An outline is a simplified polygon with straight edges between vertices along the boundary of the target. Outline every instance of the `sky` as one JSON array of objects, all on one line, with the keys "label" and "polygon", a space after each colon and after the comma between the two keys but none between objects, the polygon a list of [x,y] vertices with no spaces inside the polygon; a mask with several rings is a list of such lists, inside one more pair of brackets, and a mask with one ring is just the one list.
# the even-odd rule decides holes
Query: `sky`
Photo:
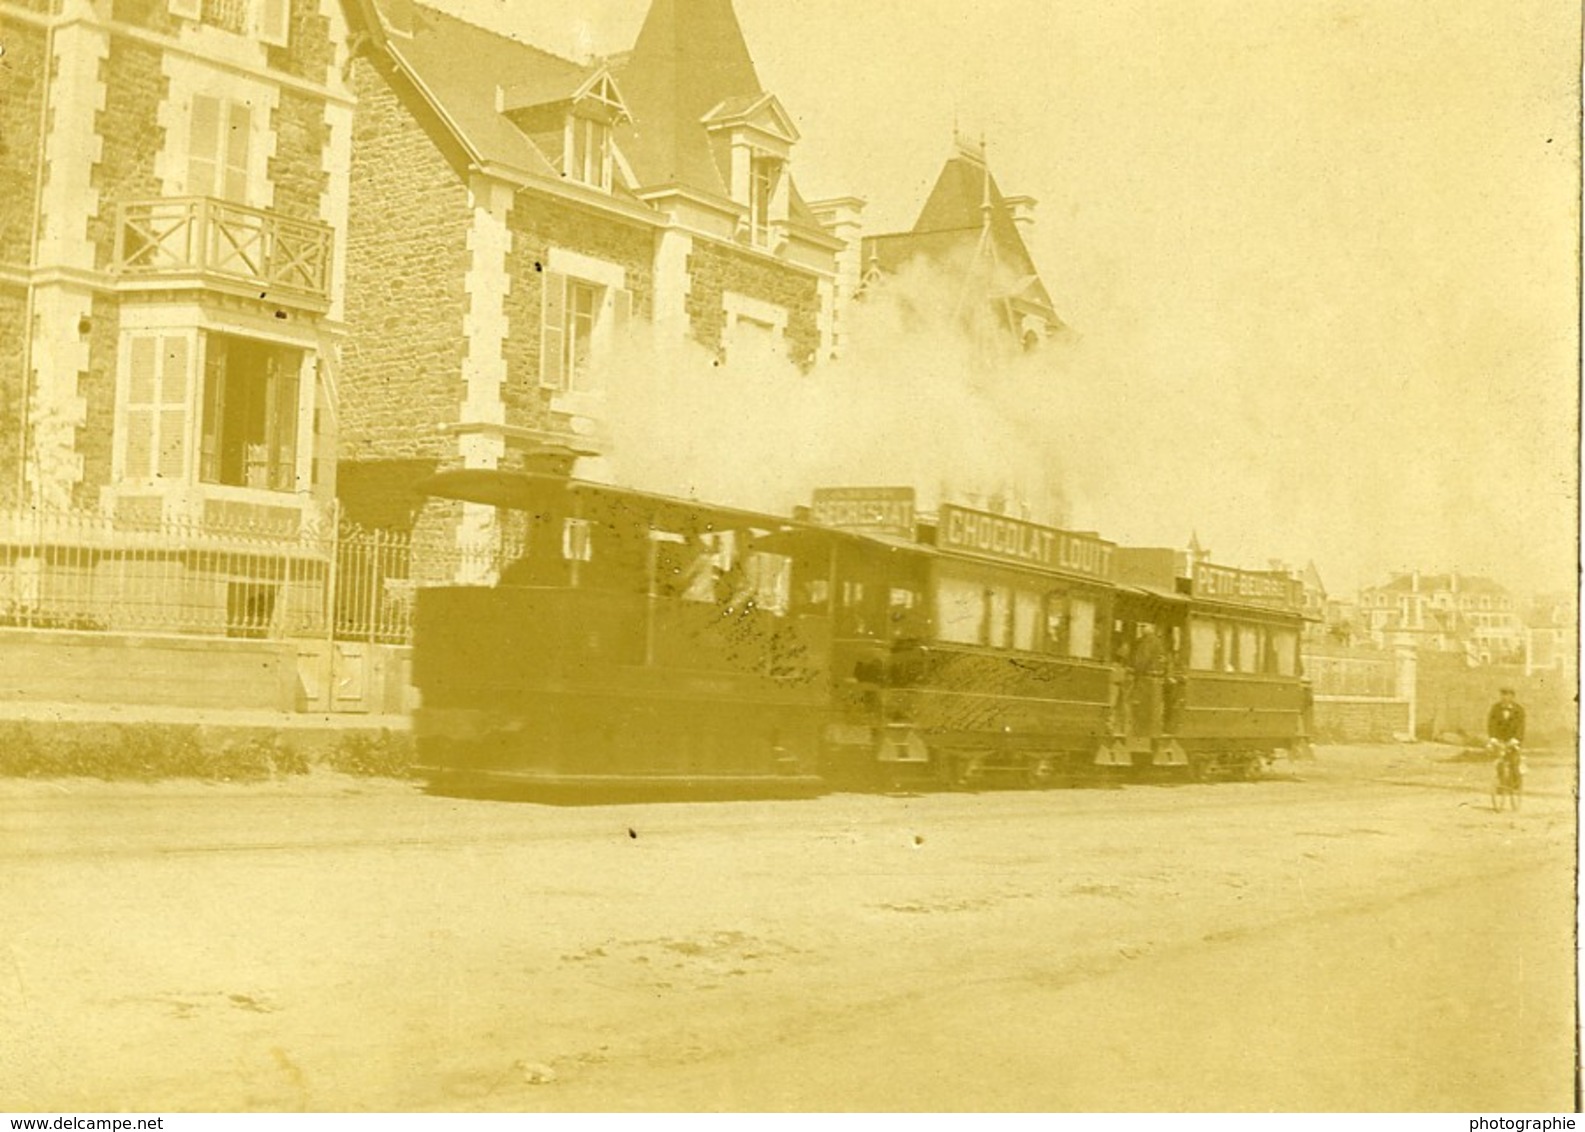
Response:
[{"label": "sky", "polygon": [[[1183,545],[1192,533],[1221,561],[1247,567],[1315,561],[1330,591],[1344,594],[1410,569],[1485,573],[1524,593],[1575,589],[1578,527],[1579,8],[1558,0],[994,0],[953,4],[906,0],[735,0],[762,84],[782,100],[803,134],[791,166],[805,196],[860,195],[870,232],[907,229],[952,149],[954,129],[984,142],[1001,190],[1039,200],[1029,246],[1071,336],[1033,371],[964,389],[993,408],[963,417],[961,398],[940,397],[946,415],[915,411],[907,386],[930,372],[876,375],[894,401],[866,406],[875,433],[900,435],[917,455],[960,419],[954,443],[995,452],[1003,424],[1061,480],[1059,519],[1129,545]],[[446,0],[455,14],[564,54],[630,48],[648,0]]]}]

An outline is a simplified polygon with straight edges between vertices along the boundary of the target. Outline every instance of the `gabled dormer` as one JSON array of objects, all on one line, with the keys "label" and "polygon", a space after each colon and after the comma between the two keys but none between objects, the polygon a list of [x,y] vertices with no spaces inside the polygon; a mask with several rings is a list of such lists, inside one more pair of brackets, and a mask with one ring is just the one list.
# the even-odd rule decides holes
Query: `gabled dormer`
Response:
[{"label": "gabled dormer", "polygon": [[717,165],[726,175],[731,198],[746,209],[743,234],[752,246],[772,249],[781,241],[790,213],[791,194],[787,168],[792,148],[800,136],[785,108],[773,94],[762,93],[725,100],[714,107],[701,120],[708,133]]},{"label": "gabled dormer", "polygon": [[532,140],[543,155],[567,180],[607,193],[613,190],[621,163],[613,141],[613,130],[631,117],[616,81],[608,68],[600,65],[591,71],[583,68],[575,75],[546,73],[533,80],[498,88],[498,108]]}]

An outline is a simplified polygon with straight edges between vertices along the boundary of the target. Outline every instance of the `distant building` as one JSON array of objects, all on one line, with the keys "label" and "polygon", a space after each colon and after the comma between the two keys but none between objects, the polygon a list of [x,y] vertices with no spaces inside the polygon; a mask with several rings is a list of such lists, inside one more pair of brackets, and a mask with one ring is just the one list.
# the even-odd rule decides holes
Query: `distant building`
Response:
[{"label": "distant building", "polygon": [[1036,201],[1028,196],[1004,196],[991,173],[983,146],[972,146],[959,142],[942,170],[913,227],[907,232],[871,235],[863,241],[862,256],[865,288],[876,288],[913,265],[927,268],[960,294],[964,314],[983,315],[1015,345],[1030,351],[1058,334],[1064,328],[1022,235],[1033,224]]},{"label": "distant building", "polygon": [[353,106],[343,75],[346,27],[333,0],[0,0],[4,55],[0,70],[0,456],[0,506],[92,510],[118,521],[264,525],[289,534],[319,513],[334,491],[334,353],[344,315],[340,301],[348,193],[345,153],[351,141]]},{"label": "distant building", "polygon": [[1570,674],[1578,672],[1578,618],[1577,599],[1571,594],[1541,595],[1531,601],[1524,617],[1525,635],[1524,660],[1527,674],[1545,670],[1556,670]]},{"label": "distant building", "polygon": [[1510,663],[1523,658],[1526,631],[1509,591],[1491,579],[1476,575],[1446,574],[1425,574],[1415,571],[1394,576],[1386,585],[1362,589],[1359,600],[1365,630],[1379,643],[1403,643],[1438,652],[1463,652],[1471,662],[1481,664]]},{"label": "distant building", "polygon": [[412,483],[439,467],[510,468],[543,443],[599,451],[608,399],[646,392],[611,388],[604,363],[626,338],[690,339],[727,358],[764,353],[806,367],[833,352],[843,238],[860,202],[828,203],[823,219],[799,194],[792,168],[799,132],[775,95],[763,89],[729,0],[654,0],[632,51],[610,59],[577,63],[405,0],[347,0],[361,48],[350,67],[360,113],[351,148],[353,219],[348,250],[348,342],[341,384],[341,494],[353,518],[378,526],[403,526],[413,504]]}]

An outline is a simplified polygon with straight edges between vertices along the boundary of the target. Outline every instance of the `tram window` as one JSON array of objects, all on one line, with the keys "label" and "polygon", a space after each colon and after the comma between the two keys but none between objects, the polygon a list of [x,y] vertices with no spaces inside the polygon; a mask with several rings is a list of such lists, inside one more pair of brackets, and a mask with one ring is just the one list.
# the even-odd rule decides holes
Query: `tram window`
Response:
[{"label": "tram window", "polygon": [[1066,655],[1068,647],[1069,621],[1067,595],[1059,591],[1054,591],[1046,595],[1046,618],[1043,647],[1044,651],[1056,655]]},{"label": "tram window", "polygon": [[1011,590],[1007,587],[985,587],[984,606],[986,613],[986,623],[982,641],[994,648],[1008,648],[1010,643],[1013,610]]},{"label": "tram window", "polygon": [[1019,589],[1014,596],[1013,648],[1025,651],[1035,651],[1040,648],[1042,599],[1038,593]]},{"label": "tram window", "polygon": [[1240,673],[1257,673],[1260,654],[1258,633],[1255,627],[1241,624],[1238,628],[1237,668]]},{"label": "tram window", "polygon": [[587,520],[575,518],[564,519],[562,539],[562,557],[569,561],[590,562],[593,557],[593,545],[591,535],[591,525]]},{"label": "tram window", "polygon": [[912,589],[892,587],[889,596],[889,615],[891,635],[895,639],[917,638],[926,635],[928,624],[923,614],[921,596]]},{"label": "tram window", "polygon": [[821,577],[806,579],[797,587],[798,605],[796,612],[802,615],[817,615],[825,613],[830,599],[830,587],[828,579]]},{"label": "tram window", "polygon": [[1096,659],[1096,634],[1097,610],[1095,601],[1087,598],[1073,597],[1069,603],[1068,656],[1079,659]]},{"label": "tram window", "polygon": [[1274,630],[1272,634],[1276,665],[1276,675],[1291,677],[1297,675],[1298,634],[1290,630]]},{"label": "tram window", "polygon": [[938,635],[942,641],[965,644],[981,644],[985,618],[984,589],[979,583],[943,574],[938,578],[936,589],[936,619]]},{"label": "tram window", "polygon": [[731,601],[735,604],[751,601],[756,608],[777,616],[784,616],[789,608],[792,570],[792,559],[782,555],[756,551],[748,554],[744,562],[741,593],[733,593]]},{"label": "tram window", "polygon": [[1196,618],[1191,620],[1189,625],[1190,657],[1189,663],[1191,668],[1203,671],[1216,670],[1219,666],[1219,637],[1218,628],[1214,622]]}]

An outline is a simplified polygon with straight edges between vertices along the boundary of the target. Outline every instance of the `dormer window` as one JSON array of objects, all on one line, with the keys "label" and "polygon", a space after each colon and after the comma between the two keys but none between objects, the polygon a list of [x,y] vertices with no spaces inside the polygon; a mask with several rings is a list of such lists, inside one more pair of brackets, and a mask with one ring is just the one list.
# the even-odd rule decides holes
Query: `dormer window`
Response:
[{"label": "dormer window", "polygon": [[783,162],[775,157],[760,155],[751,157],[748,200],[750,242],[757,247],[767,247],[771,242],[773,206],[781,178]]},{"label": "dormer window", "polygon": [[611,128],[608,123],[592,118],[573,116],[568,121],[568,137],[565,147],[564,173],[571,179],[606,192],[612,188],[612,161]]},{"label": "dormer window", "polygon": [[703,118],[733,200],[745,209],[742,232],[753,247],[774,248],[779,230],[789,219],[790,194],[785,173],[792,146],[798,141],[798,132],[780,102],[767,92],[724,101]]},{"label": "dormer window", "polygon": [[566,180],[608,193],[614,189],[618,159],[613,141],[614,128],[629,117],[615,82],[604,67],[589,72],[497,89],[497,107],[531,140],[547,160]]}]

